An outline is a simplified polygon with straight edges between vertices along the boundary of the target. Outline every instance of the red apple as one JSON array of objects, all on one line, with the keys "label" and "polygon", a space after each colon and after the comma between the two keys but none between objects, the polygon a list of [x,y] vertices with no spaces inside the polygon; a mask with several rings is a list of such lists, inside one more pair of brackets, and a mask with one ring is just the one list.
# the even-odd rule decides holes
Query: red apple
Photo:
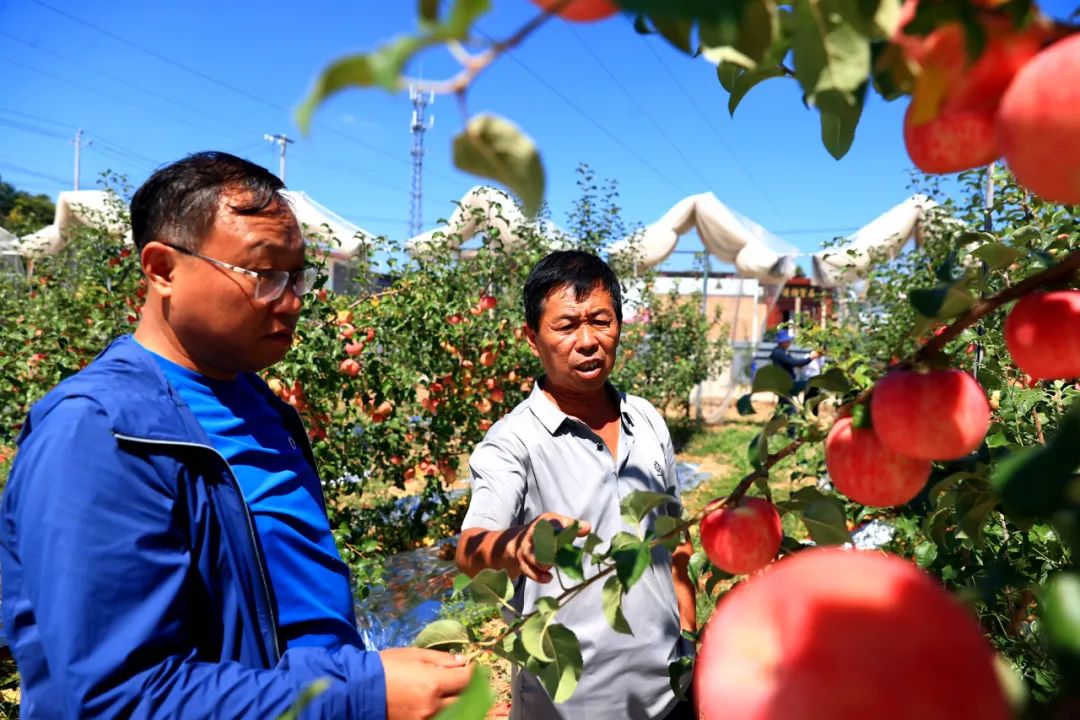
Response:
[{"label": "red apple", "polygon": [[[620,8],[608,0],[572,0],[558,11],[558,15],[567,20],[578,22],[590,22],[610,17],[618,12]],[[550,10],[560,4],[563,0],[530,0],[536,5],[545,10]]]},{"label": "red apple", "polygon": [[1018,181],[1030,190],[1048,200],[1066,204],[1080,204],[1080,80],[1080,35],[1073,35],[1052,45],[1027,63],[1017,75],[1002,99],[997,116],[997,141],[1004,157]]},{"label": "red apple", "polygon": [[346,358],[340,363],[339,368],[341,372],[352,377],[354,377],[359,374],[361,367],[357,361],[351,358]]},{"label": "red apple", "polygon": [[769,564],[775,557],[779,549],[783,535],[780,517],[772,504],[762,498],[744,497],[735,505],[722,507],[707,514],[701,522],[701,545],[710,561],[720,569],[732,574],[750,574]]},{"label": "red apple", "polygon": [[364,348],[364,344],[361,342],[351,342],[346,344],[344,348],[347,355],[351,356],[355,356],[361,354]]},{"label": "red apple", "polygon": [[491,391],[491,400],[496,403],[502,403],[505,399],[505,395],[504,391],[500,388],[496,388]]},{"label": "red apple", "polygon": [[994,654],[974,617],[929,576],[908,561],[888,554],[817,547],[796,553],[736,587],[720,601],[706,626],[696,662],[694,681],[697,715],[700,720],[789,720],[830,720],[862,718],[885,720],[1005,720],[1013,716],[995,671]]},{"label": "red apple", "polygon": [[1080,376],[1080,290],[1062,290],[1028,295],[1019,300],[1006,318],[1004,332],[1007,347],[1016,365],[1034,380],[1047,379],[1068,379]]},{"label": "red apple", "polygon": [[871,401],[871,413],[874,430],[883,445],[895,453],[924,460],[945,460],[963,457],[977,448],[988,430],[990,418],[990,407],[984,391],[970,374],[956,369],[925,371],[895,370],[889,373],[875,384]]},{"label": "red apple", "polygon": [[873,430],[853,427],[851,417],[838,419],[828,434],[825,445],[825,459],[830,478],[837,489],[853,500],[864,505],[886,507],[904,504],[913,498],[925,485],[930,475],[931,465],[930,461],[911,458],[894,452],[884,447]]},{"label": "red apple", "polygon": [[483,351],[479,357],[479,361],[481,365],[489,367],[494,365],[496,361],[496,356],[494,352],[488,351]]},{"label": "red apple", "polygon": [[495,297],[491,295],[484,295],[480,297],[479,303],[479,307],[484,310],[491,310],[495,308],[497,304],[497,301]]},{"label": "red apple", "polygon": [[906,113],[903,130],[905,145],[912,163],[921,170],[930,173],[951,173],[982,166],[991,162],[999,156],[995,138],[993,110],[957,111],[946,114],[936,114],[923,121],[918,121],[918,95],[914,94]]}]

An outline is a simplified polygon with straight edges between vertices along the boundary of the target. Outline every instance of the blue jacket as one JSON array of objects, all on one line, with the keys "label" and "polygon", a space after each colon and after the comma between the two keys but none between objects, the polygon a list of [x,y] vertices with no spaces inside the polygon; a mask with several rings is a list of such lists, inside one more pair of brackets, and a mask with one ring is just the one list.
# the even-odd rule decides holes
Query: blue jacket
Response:
[{"label": "blue jacket", "polygon": [[[252,519],[232,472],[146,350],[128,336],[117,339],[87,368],[62,382],[32,408],[22,432],[0,511],[0,563],[3,619],[22,682],[22,712],[26,718],[107,717],[173,717],[274,718],[289,708],[300,691],[318,678],[328,678],[330,687],[314,699],[302,717],[385,718],[385,680],[380,657],[359,647],[279,649],[272,592]],[[266,389],[314,466],[300,416]]]}]

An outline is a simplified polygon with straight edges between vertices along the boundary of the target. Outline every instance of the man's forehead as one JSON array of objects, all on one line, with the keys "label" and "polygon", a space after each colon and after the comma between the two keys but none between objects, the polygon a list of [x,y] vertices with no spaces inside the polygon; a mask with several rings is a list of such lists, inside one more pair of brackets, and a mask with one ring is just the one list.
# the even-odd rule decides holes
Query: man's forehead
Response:
[{"label": "man's forehead", "polygon": [[568,284],[555,287],[550,291],[545,299],[545,313],[565,314],[589,311],[593,312],[604,309],[614,310],[614,301],[608,289],[601,284],[594,285],[586,295],[579,298],[573,286]]}]

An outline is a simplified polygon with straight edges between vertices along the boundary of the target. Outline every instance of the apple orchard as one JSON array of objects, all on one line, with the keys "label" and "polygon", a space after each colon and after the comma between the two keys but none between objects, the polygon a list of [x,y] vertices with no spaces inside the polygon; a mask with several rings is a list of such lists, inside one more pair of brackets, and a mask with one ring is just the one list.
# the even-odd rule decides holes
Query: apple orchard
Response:
[{"label": "apple orchard", "polygon": [[[984,719],[1080,716],[1080,452],[1080,28],[1051,20],[1025,0],[794,0],[532,0],[568,22],[589,23],[625,13],[627,43],[666,42],[713,65],[737,123],[739,101],[760,82],[794,82],[821,124],[824,149],[839,160],[851,146],[868,92],[908,104],[901,136],[924,192],[936,200],[918,248],[873,265],[861,309],[823,327],[802,328],[800,345],[830,348],[831,368],[810,383],[817,395],[797,395],[788,376],[768,366],[758,371],[751,390],[783,397],[746,450],[752,467],[730,493],[656,529],[576,542],[577,528],[537,527],[537,556],[581,583],[604,582],[604,617],[626,632],[619,605],[655,544],[676,545],[688,531],[699,540],[692,571],[717,605],[699,635],[696,663],[672,666],[671,674],[693,673],[697,713],[705,720],[785,718]],[[440,256],[392,267],[390,285],[351,298],[321,291],[308,306],[291,356],[268,372],[270,387],[305,416],[324,478],[329,508],[342,552],[362,581],[378,554],[455,532],[463,507],[446,494],[464,456],[495,420],[523,398],[536,368],[521,337],[520,288],[525,274],[547,246],[539,223],[522,232],[524,246],[508,250],[492,231],[473,261]],[[27,282],[3,290],[1,311],[10,338],[0,357],[5,460],[27,405],[137,319],[139,269],[121,246],[89,231],[68,257],[43,262]],[[418,29],[372,52],[342,57],[319,75],[297,118],[305,128],[324,99],[351,86],[400,90],[411,59],[427,48],[454,43],[462,71],[447,80],[423,84],[435,92],[464,95],[490,65],[553,17],[543,12],[502,40],[477,44],[471,25],[490,8],[488,0],[418,3]],[[627,323],[614,382],[677,415],[692,385],[720,367],[724,353],[704,340],[708,322],[695,307],[644,294],[651,323]],[[453,619],[439,620],[419,635],[418,644],[529,665],[557,699],[571,694],[583,670],[576,638],[558,622],[558,604],[506,622],[476,626]],[[510,119],[488,114],[468,118],[453,146],[459,168],[508,187],[533,214],[545,195],[541,149]],[[613,216],[587,210],[608,201],[586,170],[572,229],[594,250],[623,235]],[[391,485],[418,488],[423,515],[393,522],[364,492]],[[505,604],[513,589],[505,573],[486,571],[454,585],[460,596],[482,604]],[[842,549],[854,524],[885,518],[897,531],[883,551]],[[493,701],[482,670],[454,710],[460,718],[483,718]],[[623,516],[633,528],[667,496],[636,492],[623,499]],[[778,478],[829,478],[774,496]],[[959,191],[945,192],[936,174],[958,173]],[[748,394],[737,405],[745,415],[763,411]]]}]

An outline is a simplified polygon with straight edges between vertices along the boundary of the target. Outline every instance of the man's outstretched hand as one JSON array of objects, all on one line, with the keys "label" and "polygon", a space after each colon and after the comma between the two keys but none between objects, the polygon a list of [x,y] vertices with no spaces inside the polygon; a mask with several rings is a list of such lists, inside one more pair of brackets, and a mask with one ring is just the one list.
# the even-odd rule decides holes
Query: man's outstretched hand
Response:
[{"label": "man's outstretched hand", "polygon": [[[552,523],[557,531],[570,526],[576,519],[552,512],[542,514],[527,526],[525,530],[516,537],[512,549],[513,555],[516,559],[520,573],[537,582],[544,583],[550,582],[552,578],[550,571],[551,566],[539,563],[535,557],[535,549],[533,538],[536,525],[541,521],[546,520]],[[591,527],[587,521],[580,521],[577,537],[583,537],[589,534]]]},{"label": "man's outstretched hand", "polygon": [[427,720],[454,701],[467,685],[473,671],[462,656],[427,649],[411,648],[397,648],[380,651],[385,676],[387,705],[387,720]]}]

